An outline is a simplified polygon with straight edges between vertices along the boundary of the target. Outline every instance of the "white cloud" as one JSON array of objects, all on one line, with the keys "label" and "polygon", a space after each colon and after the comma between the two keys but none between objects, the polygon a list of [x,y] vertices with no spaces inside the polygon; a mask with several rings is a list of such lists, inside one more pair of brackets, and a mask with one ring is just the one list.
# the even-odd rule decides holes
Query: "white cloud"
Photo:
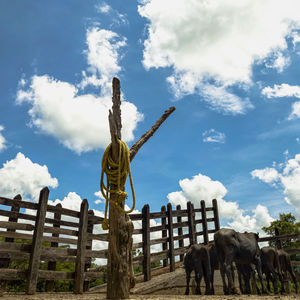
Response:
[{"label": "white cloud", "polygon": [[266,87],[262,90],[262,94],[266,96],[267,98],[282,97],[293,97],[300,98],[300,86],[292,86],[288,84],[284,83],[280,85],[275,84],[273,88],[268,86]]},{"label": "white cloud", "polygon": [[296,101],[298,102],[294,102],[292,105],[292,111],[289,117],[289,120],[297,118],[300,118],[300,101]]},{"label": "white cloud", "polygon": [[119,54],[120,48],[126,46],[126,38],[120,36],[113,31],[105,30],[97,28],[87,29],[87,44],[88,48],[85,52],[89,66],[88,70],[91,74],[91,76],[87,75],[87,73],[83,70],[83,79],[79,85],[80,88],[83,88],[90,84],[92,85],[101,87],[101,95],[106,96],[111,94],[111,82],[112,78],[118,74],[121,70],[121,66],[119,64],[120,55]]},{"label": "white cloud", "polygon": [[268,183],[276,181],[282,185],[284,194],[286,195],[285,199],[288,204],[292,205],[295,209],[297,214],[300,215],[300,183],[299,185],[300,179],[300,154],[296,154],[295,158],[287,160],[284,164],[279,164],[279,166],[283,166],[283,170],[280,172],[271,168],[267,168],[259,170],[252,171],[251,174],[256,171],[256,174],[261,174],[268,173],[268,170],[272,170],[274,172],[274,176],[252,176],[257,177],[261,180]]},{"label": "white cloud", "polygon": [[6,148],[6,140],[2,134],[1,133],[2,130],[3,132],[4,128],[4,127],[0,125],[0,152]]},{"label": "white cloud", "polygon": [[211,129],[206,131],[202,134],[203,138],[203,142],[218,143],[225,143],[226,137],[224,133],[219,132],[214,129]]},{"label": "white cloud", "polygon": [[96,9],[100,12],[104,14],[107,14],[112,8],[106,3],[104,2],[96,6]]},{"label": "white cloud", "polygon": [[297,136],[296,141],[299,145],[300,143],[300,138],[298,137]]},{"label": "white cloud", "polygon": [[277,69],[277,70],[280,74],[284,69],[290,65],[291,61],[290,57],[288,56],[284,56],[283,53],[279,52],[273,55],[275,56],[273,57],[271,62],[266,63],[266,67],[271,68]]},{"label": "white cloud", "polygon": [[264,169],[258,169],[254,170],[251,172],[252,178],[257,178],[267,183],[273,183],[277,181],[280,177],[280,176],[278,172],[275,168],[266,168]]},{"label": "white cloud", "polygon": [[105,202],[105,199],[102,195],[101,191],[97,191],[99,192],[95,192],[94,194],[96,197],[97,199],[93,202],[96,204],[100,204]]},{"label": "white cloud", "polygon": [[96,5],[97,12],[107,15],[109,15],[111,20],[111,26],[116,25],[118,26],[128,24],[128,21],[125,15],[120,13],[115,9],[114,9],[106,3],[104,2],[100,3],[102,4]]},{"label": "white cloud", "polygon": [[270,216],[266,207],[258,204],[255,210],[252,211],[252,216],[246,215],[244,210],[242,210],[236,202],[227,201],[223,199],[227,193],[227,190],[221,182],[213,180],[207,176],[199,174],[190,179],[187,178],[179,181],[179,183],[181,190],[167,194],[167,197],[170,203],[174,205],[180,204],[182,208],[186,207],[186,202],[191,201],[195,207],[200,207],[200,200],[205,200],[209,207],[212,199],[217,199],[220,218],[227,221],[227,226],[239,231],[253,231],[262,233],[261,226],[268,226],[272,217]]},{"label": "white cloud", "polygon": [[[158,0],[148,0],[138,6],[138,13],[149,20],[148,31],[148,36],[144,43],[144,52],[143,63],[146,69],[165,67],[173,67],[173,73],[168,79],[177,97],[193,93],[198,93],[202,96],[202,88],[209,82],[229,93],[228,87],[238,84],[241,88],[252,83],[252,67],[255,62],[262,62],[266,57],[277,55],[272,65],[280,71],[288,64],[288,59],[281,53],[287,49],[286,37],[291,34],[294,29],[300,27],[299,2],[295,0],[281,1],[261,1],[257,0],[237,1],[194,1],[166,0],[162,2]],[[249,100],[245,102],[236,96],[243,108],[239,113],[244,113],[249,105]],[[230,112],[230,107],[226,110]]]},{"label": "white cloud", "polygon": [[[87,54],[88,62],[90,66],[88,70],[92,75],[88,77],[85,71],[83,80],[80,84],[81,87],[91,84],[101,87],[101,96],[98,97],[92,94],[81,94],[76,86],[70,83],[57,80],[47,75],[41,76],[33,76],[30,85],[28,89],[19,89],[17,95],[17,103],[28,102],[31,106],[29,113],[31,120],[31,125],[37,128],[41,132],[55,137],[66,147],[78,153],[84,152],[100,148],[105,148],[110,141],[110,135],[108,125],[108,111],[111,107],[111,79],[122,69],[118,64],[118,54],[117,50],[126,42],[122,39],[117,41],[117,35],[110,31],[95,28],[87,31],[88,49]],[[132,102],[122,101],[122,139],[126,142],[133,140],[134,137],[133,132],[137,125],[143,116]]]},{"label": "white cloud", "polygon": [[39,193],[42,188],[46,186],[54,188],[58,187],[58,183],[57,179],[51,176],[46,165],[42,166],[36,163],[33,163],[29,158],[25,157],[23,153],[18,153],[15,158],[3,164],[3,166],[0,170],[0,195],[6,197],[12,198],[17,194],[21,194],[23,198],[29,197],[37,201],[39,197]]}]

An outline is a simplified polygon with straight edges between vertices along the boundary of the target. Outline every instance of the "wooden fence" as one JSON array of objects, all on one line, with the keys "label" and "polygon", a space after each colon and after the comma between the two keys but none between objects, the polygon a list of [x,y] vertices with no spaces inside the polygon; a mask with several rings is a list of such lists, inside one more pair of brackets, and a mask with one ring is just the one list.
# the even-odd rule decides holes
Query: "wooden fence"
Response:
[{"label": "wooden fence", "polygon": [[[7,221],[0,221],[0,247],[0,263],[2,268],[0,274],[0,280],[27,280],[27,294],[35,294],[37,280],[46,280],[46,291],[53,291],[55,280],[74,280],[74,293],[82,293],[88,289],[90,280],[104,277],[106,273],[90,270],[92,259],[98,258],[107,259],[107,248],[102,250],[93,250],[93,241],[108,242],[108,233],[95,234],[95,225],[102,224],[103,218],[94,215],[93,211],[88,209],[88,203],[86,199],[82,200],[80,212],[63,208],[59,204],[55,206],[48,204],[49,189],[45,188],[40,191],[39,203],[22,201],[20,194],[13,199],[0,197],[1,208],[0,213],[1,220],[7,217]],[[207,207],[202,199],[199,208],[194,208],[193,204],[189,202],[186,210],[178,206],[173,210],[171,204],[162,207],[160,212],[150,212],[150,205],[145,205],[140,214],[131,214],[130,216],[135,226],[133,234],[135,240],[141,241],[133,244],[133,249],[143,249],[133,259],[134,267],[143,266],[144,281],[151,280],[151,262],[163,261],[163,266],[169,266],[171,272],[175,270],[175,260],[183,260],[183,255],[186,249],[187,245],[199,242],[209,243],[209,235],[220,229],[217,201],[212,199],[212,207]],[[75,264],[75,272],[68,272],[56,271],[56,262],[70,262]],[[14,269],[10,268],[10,262],[19,259],[27,260],[29,265],[27,270]],[[49,269],[45,270],[40,269],[40,262],[46,262]],[[156,225],[151,227],[151,223]]]}]

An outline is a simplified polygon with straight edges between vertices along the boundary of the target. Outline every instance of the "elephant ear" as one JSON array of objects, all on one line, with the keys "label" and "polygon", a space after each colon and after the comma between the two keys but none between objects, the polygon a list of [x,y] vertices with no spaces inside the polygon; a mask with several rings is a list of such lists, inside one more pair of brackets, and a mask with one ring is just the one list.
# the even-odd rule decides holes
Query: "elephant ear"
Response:
[{"label": "elephant ear", "polygon": [[259,233],[256,233],[254,234],[257,241],[259,238]]}]

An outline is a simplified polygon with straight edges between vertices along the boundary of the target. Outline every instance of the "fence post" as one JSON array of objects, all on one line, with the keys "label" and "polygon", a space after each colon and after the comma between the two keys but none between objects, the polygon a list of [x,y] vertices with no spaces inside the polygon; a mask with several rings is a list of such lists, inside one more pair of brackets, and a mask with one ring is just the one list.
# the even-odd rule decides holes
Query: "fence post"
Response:
[{"label": "fence post", "polygon": [[[94,224],[92,220],[89,220],[88,222],[87,233],[92,235],[93,231]],[[86,248],[87,250],[91,250],[92,248],[92,239],[88,239]],[[88,291],[89,289],[89,281],[84,281],[84,286],[83,288],[84,292]],[[89,258],[87,263],[85,265],[85,273],[91,265],[91,258]],[[92,217],[94,216],[94,212],[93,210],[89,210],[88,213],[90,217]]]},{"label": "fence post", "polygon": [[[161,208],[162,215],[163,214],[165,215],[161,218],[162,228],[163,226],[162,233],[162,238],[167,237],[167,230],[166,213],[166,208],[167,207],[163,206]],[[163,242],[162,245],[162,251],[167,250],[167,242]],[[168,259],[164,259],[163,262],[163,267],[166,267],[168,263]]]},{"label": "fence post", "polygon": [[85,198],[81,204],[80,214],[79,221],[79,230],[78,234],[77,251],[75,269],[74,293],[79,294],[83,294],[84,272],[85,262],[85,258],[87,239],[88,216],[88,202]]},{"label": "fence post", "polygon": [[148,281],[151,280],[151,267],[150,238],[150,209],[148,204],[145,204],[142,210],[142,226],[143,234],[142,232],[143,248],[143,267],[144,281]]},{"label": "fence post", "polygon": [[[47,280],[45,285],[45,289],[47,292],[51,292],[54,291],[54,280]],[[59,221],[61,220],[61,210],[62,206],[59,202],[56,206],[60,211],[56,211],[54,214],[54,219]],[[49,261],[48,264],[48,270],[55,271],[56,269],[56,261]],[[54,247],[58,247],[58,243],[56,242],[51,242],[51,248]],[[60,228],[60,224],[53,224],[53,227],[56,228]],[[53,232],[52,237],[59,237],[59,235],[58,233],[54,233]]]},{"label": "fence post", "polygon": [[[276,248],[278,249],[282,249],[282,244],[281,240],[277,239],[276,240]],[[276,226],[275,229],[275,235],[276,237],[280,235],[279,232],[278,228]]]},{"label": "fence post", "polygon": [[32,245],[30,257],[28,270],[27,285],[27,294],[32,295],[35,293],[38,276],[40,261],[41,250],[46,213],[49,193],[49,189],[46,187],[40,191],[39,201],[36,216],[35,227],[32,241]]},{"label": "fence post", "polygon": [[204,199],[203,201],[202,199],[200,203],[201,205],[201,214],[202,222],[203,234],[204,244],[208,244],[209,241],[208,234],[207,220],[206,215],[206,207]]},{"label": "fence post", "polygon": [[175,270],[175,262],[174,247],[173,228],[173,218],[172,207],[171,203],[168,203],[167,206],[167,212],[168,224],[169,242],[169,249],[170,267],[170,272],[176,271]]},{"label": "fence post", "polygon": [[194,243],[196,242],[195,235],[194,216],[194,209],[193,205],[190,201],[188,202],[187,203],[187,207],[188,219],[189,235],[190,245],[196,244]]},{"label": "fence post", "polygon": [[[179,239],[178,241],[179,245],[179,249],[180,248],[184,247],[184,243],[183,239]],[[183,231],[182,227],[178,227],[178,236],[179,236],[183,235]],[[182,218],[178,213],[177,218],[177,223],[181,223],[182,222]],[[180,257],[180,261],[183,261],[184,258],[184,254],[181,254]],[[176,208],[177,210],[177,211],[181,210],[181,206],[179,205],[178,204]]]},{"label": "fence post", "polygon": [[218,231],[220,228],[219,217],[218,208],[218,204],[216,199],[213,199],[212,202],[213,207],[214,221],[215,227],[215,231]]},{"label": "fence post", "polygon": [[[10,222],[17,222],[18,218],[17,214],[19,213],[20,208],[19,203],[15,203],[14,201],[14,203],[11,207],[11,212],[16,214],[10,216],[8,220]],[[4,258],[0,260],[1,268],[8,268],[10,263],[10,258]],[[6,283],[8,283],[4,280],[2,281],[0,281],[0,296],[2,292],[6,290]],[[19,195],[15,196],[13,200],[20,201],[22,201],[22,199],[20,195],[18,194]],[[14,238],[10,238],[6,237],[5,240],[5,242],[14,242]],[[15,232],[15,229],[7,229],[8,232]]]}]

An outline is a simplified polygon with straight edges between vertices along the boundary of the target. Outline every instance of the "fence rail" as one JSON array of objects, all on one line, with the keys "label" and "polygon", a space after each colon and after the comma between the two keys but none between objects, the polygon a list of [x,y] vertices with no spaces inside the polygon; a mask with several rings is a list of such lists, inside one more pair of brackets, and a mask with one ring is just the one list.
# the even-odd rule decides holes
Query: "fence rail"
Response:
[{"label": "fence rail", "polygon": [[[54,291],[54,280],[74,280],[74,293],[82,293],[89,289],[89,281],[100,278],[105,279],[105,272],[99,272],[99,268],[91,268],[92,259],[107,259],[108,233],[104,233],[100,228],[103,218],[95,215],[89,208],[86,198],[82,201],[80,211],[62,208],[61,204],[53,205],[48,204],[49,191],[47,187],[40,191],[39,203],[24,202],[19,194],[13,199],[0,197],[0,205],[7,207],[0,209],[0,265],[1,269],[0,276],[0,281],[15,280],[27,280],[27,294],[35,294],[37,280],[46,280],[45,291]],[[196,243],[208,243],[210,235],[220,229],[217,200],[213,199],[211,207],[206,207],[205,201],[201,200],[198,209],[189,201],[185,210],[179,204],[174,210],[170,203],[166,206],[162,206],[160,212],[150,212],[149,204],[144,206],[141,213],[129,215],[135,226],[133,233],[134,244],[133,249],[139,254],[133,257],[133,267],[142,267],[144,281],[151,280],[151,263],[162,261],[162,267],[169,266],[170,273],[175,270],[175,260],[183,261],[183,256],[188,245]],[[66,262],[73,263],[75,267],[75,272],[68,272],[56,271],[56,262]],[[25,260],[30,264],[27,270],[10,269],[10,262],[20,259]],[[259,241],[279,240],[283,238],[295,238],[290,236],[260,238]],[[40,261],[47,263],[47,270],[40,269]],[[107,266],[103,265],[100,270],[105,270]],[[5,216],[8,220],[3,220]]]}]

